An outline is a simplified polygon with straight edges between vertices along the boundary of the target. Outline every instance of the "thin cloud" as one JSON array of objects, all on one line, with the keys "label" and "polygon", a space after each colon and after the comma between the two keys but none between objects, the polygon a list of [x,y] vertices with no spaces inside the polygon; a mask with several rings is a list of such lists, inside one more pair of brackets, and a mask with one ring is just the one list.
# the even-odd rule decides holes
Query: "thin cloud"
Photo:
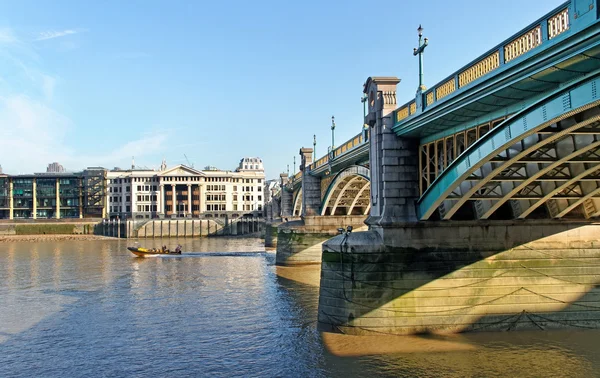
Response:
[{"label": "thin cloud", "polygon": [[69,29],[65,29],[67,30],[57,31],[48,31],[40,32],[38,36],[35,40],[36,41],[41,41],[58,38],[79,33],[80,31],[81,30]]},{"label": "thin cloud", "polygon": [[7,28],[4,28],[0,29],[0,43],[5,44],[10,44],[14,43],[18,41],[14,34],[12,30]]}]

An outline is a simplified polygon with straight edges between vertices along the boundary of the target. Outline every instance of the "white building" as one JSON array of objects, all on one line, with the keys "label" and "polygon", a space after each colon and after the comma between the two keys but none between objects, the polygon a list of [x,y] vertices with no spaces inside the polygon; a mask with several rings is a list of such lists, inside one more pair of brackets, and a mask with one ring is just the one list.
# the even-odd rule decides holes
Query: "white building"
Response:
[{"label": "white building", "polygon": [[133,218],[149,218],[164,217],[168,218],[185,217],[203,218],[212,217],[226,217],[235,218],[247,214],[259,215],[263,209],[265,201],[263,190],[265,178],[263,164],[260,158],[243,158],[235,171],[223,171],[212,168],[201,171],[182,165],[167,169],[164,162],[160,171],[150,170],[124,170],[116,169],[107,172],[107,185],[106,204],[108,217]]}]

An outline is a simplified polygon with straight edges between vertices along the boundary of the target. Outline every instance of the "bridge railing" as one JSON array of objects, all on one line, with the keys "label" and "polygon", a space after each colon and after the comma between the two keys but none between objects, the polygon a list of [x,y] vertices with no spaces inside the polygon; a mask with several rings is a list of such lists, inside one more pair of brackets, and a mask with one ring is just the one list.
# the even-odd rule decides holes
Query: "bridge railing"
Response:
[{"label": "bridge railing", "polygon": [[310,169],[313,170],[318,168],[326,164],[331,160],[334,160],[342,156],[367,142],[369,138],[369,129],[365,129],[360,133],[350,139],[335,149],[314,162],[310,165]]},{"label": "bridge railing", "polygon": [[510,66],[518,64],[524,56],[535,53],[540,46],[549,46],[555,44],[585,25],[590,23],[590,17],[595,21],[596,4],[598,0],[572,0],[566,2],[526,28],[517,33],[510,38],[451,75],[422,94],[422,108],[418,109],[416,100],[412,100],[401,106],[394,111],[395,124],[401,123],[417,113],[424,112],[430,107],[445,99],[453,97],[472,84],[485,77],[492,77]]},{"label": "bridge railing", "polygon": [[300,180],[301,182],[302,176],[302,171],[298,171],[293,177],[291,181],[292,185],[292,187],[296,185]]}]

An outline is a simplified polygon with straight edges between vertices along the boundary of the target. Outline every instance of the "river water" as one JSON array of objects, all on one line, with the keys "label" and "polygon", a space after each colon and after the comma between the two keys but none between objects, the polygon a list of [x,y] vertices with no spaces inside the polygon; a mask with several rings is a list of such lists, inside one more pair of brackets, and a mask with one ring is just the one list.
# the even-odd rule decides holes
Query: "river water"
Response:
[{"label": "river water", "polygon": [[[275,267],[275,252],[266,252],[260,239],[211,238],[181,241],[185,255],[147,258],[136,258],[126,250],[126,240],[0,243],[0,377],[204,377],[367,377],[371,376],[394,377],[465,377],[517,376],[522,377],[600,377],[600,330],[582,330],[466,334],[447,336],[393,336],[361,337],[317,332],[316,326],[318,295],[319,267],[287,268]],[[141,241],[149,246],[173,243],[168,241]]]}]

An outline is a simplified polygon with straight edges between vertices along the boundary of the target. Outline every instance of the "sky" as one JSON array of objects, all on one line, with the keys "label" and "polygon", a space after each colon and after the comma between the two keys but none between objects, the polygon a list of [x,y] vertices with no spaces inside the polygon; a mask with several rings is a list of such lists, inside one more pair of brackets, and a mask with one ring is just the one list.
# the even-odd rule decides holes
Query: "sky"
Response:
[{"label": "sky", "polygon": [[197,170],[209,165],[233,171],[243,157],[262,157],[268,179],[288,170],[298,170],[300,147],[313,147],[313,134],[317,139],[316,156],[323,156],[331,144],[331,115],[336,116],[335,142],[337,146],[360,132],[363,121],[362,88],[368,76],[397,76],[402,80],[398,87],[397,100],[400,105],[413,98],[418,84],[418,59],[411,54],[418,43],[417,28],[421,23],[429,43],[424,56],[424,82],[429,88],[564,2],[560,0],[431,0],[329,1],[323,0],[279,1],[83,1],[1,0],[0,13],[0,163],[5,174],[43,173],[49,163],[56,161],[72,172],[91,166],[130,168],[134,156],[136,167],[158,169],[163,158],[169,166],[192,163]]}]

